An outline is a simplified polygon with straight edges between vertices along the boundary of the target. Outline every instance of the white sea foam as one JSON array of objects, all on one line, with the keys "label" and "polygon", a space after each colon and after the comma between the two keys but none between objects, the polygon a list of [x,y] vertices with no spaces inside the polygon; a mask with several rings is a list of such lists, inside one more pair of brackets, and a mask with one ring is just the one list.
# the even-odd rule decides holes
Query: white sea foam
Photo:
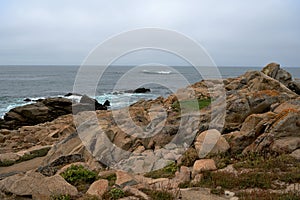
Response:
[{"label": "white sea foam", "polygon": [[142,70],[143,73],[153,74],[157,74],[166,75],[172,74],[172,71],[154,71],[146,70]]}]

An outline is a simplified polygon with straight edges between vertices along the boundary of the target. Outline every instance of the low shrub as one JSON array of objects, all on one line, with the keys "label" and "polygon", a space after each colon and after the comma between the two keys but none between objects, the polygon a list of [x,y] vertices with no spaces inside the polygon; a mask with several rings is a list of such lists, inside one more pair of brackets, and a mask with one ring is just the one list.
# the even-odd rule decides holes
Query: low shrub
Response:
[{"label": "low shrub", "polygon": [[175,172],[177,171],[177,167],[175,163],[173,162],[161,169],[149,172],[144,175],[146,177],[157,179],[158,178],[171,178],[175,177]]}]

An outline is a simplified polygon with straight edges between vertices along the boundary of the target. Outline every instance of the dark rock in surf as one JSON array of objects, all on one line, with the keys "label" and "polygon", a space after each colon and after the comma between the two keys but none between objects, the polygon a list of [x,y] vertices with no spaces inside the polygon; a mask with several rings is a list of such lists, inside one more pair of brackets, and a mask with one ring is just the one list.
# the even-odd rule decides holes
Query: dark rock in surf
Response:
[{"label": "dark rock in surf", "polygon": [[22,101],[27,102],[31,102],[32,100],[28,98],[26,98]]},{"label": "dark rock in surf", "polygon": [[101,104],[95,99],[91,98],[86,95],[83,95],[80,101],[81,104],[87,104],[93,106],[94,106],[94,110],[107,110],[107,107],[106,106]]},{"label": "dark rock in surf", "polygon": [[77,96],[83,96],[83,95],[76,93],[68,93],[64,95],[64,97]]},{"label": "dark rock in surf", "polygon": [[14,108],[5,114],[4,119],[0,123],[0,129],[17,129],[23,126],[29,126],[38,124],[53,120],[63,115],[71,114],[73,112],[75,114],[82,111],[101,110],[107,110],[107,107],[99,103],[96,100],[84,95],[79,103],[72,106],[72,101],[68,99],[60,97],[50,98],[44,99],[40,99],[35,103],[30,104]]},{"label": "dark rock in surf", "polygon": [[109,107],[107,106],[111,106],[110,101],[108,100],[106,100],[103,105]]},{"label": "dark rock in surf", "polygon": [[54,98],[42,99],[35,103],[22,106],[11,109],[8,113],[5,114],[4,119],[4,123],[0,124],[0,128],[16,129],[22,126],[34,125],[48,121],[51,121],[62,115],[65,115],[71,113],[72,109],[71,107],[72,103],[70,100],[63,98],[56,97],[58,98]]},{"label": "dark rock in surf", "polygon": [[133,93],[144,93],[151,92],[151,90],[147,88],[141,87],[143,88],[138,88],[133,91]]}]

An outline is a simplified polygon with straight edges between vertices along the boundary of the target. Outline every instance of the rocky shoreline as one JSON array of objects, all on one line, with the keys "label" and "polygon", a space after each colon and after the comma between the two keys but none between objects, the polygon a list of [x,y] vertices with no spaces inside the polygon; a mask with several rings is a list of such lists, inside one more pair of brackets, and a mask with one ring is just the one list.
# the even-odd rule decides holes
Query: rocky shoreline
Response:
[{"label": "rocky shoreline", "polygon": [[[300,83],[276,63],[271,63],[259,71],[250,71],[238,77],[221,80],[211,80],[201,81],[182,89],[167,98],[160,97],[154,100],[141,100],[127,108],[114,111],[86,96],[81,102],[73,106],[70,100],[63,98],[51,98],[10,110],[0,123],[0,199],[172,199],[252,199],[279,199],[283,197],[294,199],[300,199]],[[227,96],[221,96],[219,92],[212,93],[211,88],[220,88]],[[224,107],[226,112],[217,112]],[[215,119],[213,127],[210,123]]]}]

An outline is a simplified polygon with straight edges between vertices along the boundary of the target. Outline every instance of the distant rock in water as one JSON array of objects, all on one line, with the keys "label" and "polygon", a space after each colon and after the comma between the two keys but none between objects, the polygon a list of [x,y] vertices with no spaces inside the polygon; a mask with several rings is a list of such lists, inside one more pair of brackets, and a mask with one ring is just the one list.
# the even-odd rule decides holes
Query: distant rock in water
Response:
[{"label": "distant rock in water", "polygon": [[133,93],[144,93],[151,92],[151,90],[147,88],[141,87],[143,88],[138,88],[133,91]]},{"label": "distant rock in water", "polygon": [[97,100],[91,98],[86,95],[83,95],[79,103],[73,105],[73,114],[77,114],[79,112],[85,111],[102,110],[107,110],[107,106],[105,105],[100,104]]},{"label": "distant rock in water", "polygon": [[25,126],[35,125],[38,124],[53,120],[60,116],[72,113],[76,114],[82,111],[103,110],[107,110],[107,107],[99,103],[95,100],[85,95],[82,98],[80,102],[72,106],[72,101],[68,99],[60,97],[41,99],[34,103],[14,108],[5,114],[4,119],[0,121],[0,129],[16,129]]},{"label": "distant rock in water", "polygon": [[26,98],[22,101],[27,102],[31,102],[32,100],[28,98]]},{"label": "distant rock in water", "polygon": [[83,96],[83,95],[76,93],[68,93],[64,95],[64,97],[77,96]]},{"label": "distant rock in water", "polygon": [[98,110],[105,110],[107,109],[106,106],[105,106],[101,104],[95,99],[93,99],[87,96],[88,95],[83,95],[80,101],[80,103],[85,104],[95,105],[95,109]]}]

